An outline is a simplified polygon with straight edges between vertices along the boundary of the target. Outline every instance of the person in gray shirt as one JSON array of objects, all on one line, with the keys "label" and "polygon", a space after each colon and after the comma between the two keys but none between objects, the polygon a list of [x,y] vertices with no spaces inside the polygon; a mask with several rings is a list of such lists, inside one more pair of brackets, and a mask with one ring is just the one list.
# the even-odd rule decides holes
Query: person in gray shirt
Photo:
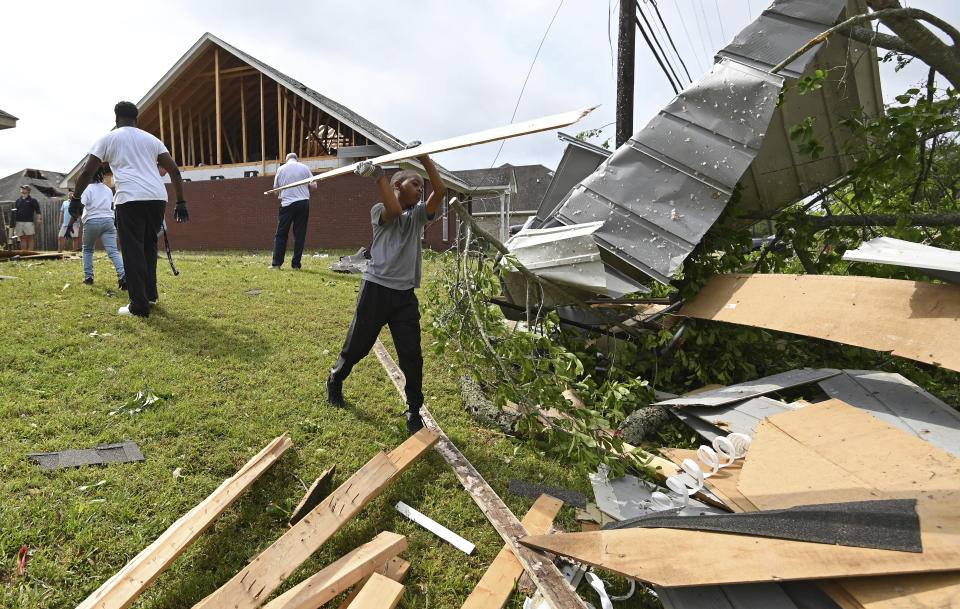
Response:
[{"label": "person in gray shirt", "polygon": [[398,355],[399,366],[406,379],[406,430],[412,435],[424,427],[419,408],[423,405],[422,381],[423,373],[419,304],[414,291],[420,284],[422,272],[422,236],[424,227],[433,219],[444,198],[446,188],[433,162],[425,155],[418,158],[427,172],[433,189],[427,200],[423,202],[424,180],[415,171],[403,170],[394,173],[388,182],[382,169],[368,161],[361,162],[354,172],[376,180],[382,199],[371,208],[373,235],[371,258],[364,273],[357,301],[357,307],[339,357],[326,382],[327,400],[332,405],[341,409],[345,405],[342,387],[353,366],[370,352],[384,324],[389,326]]}]

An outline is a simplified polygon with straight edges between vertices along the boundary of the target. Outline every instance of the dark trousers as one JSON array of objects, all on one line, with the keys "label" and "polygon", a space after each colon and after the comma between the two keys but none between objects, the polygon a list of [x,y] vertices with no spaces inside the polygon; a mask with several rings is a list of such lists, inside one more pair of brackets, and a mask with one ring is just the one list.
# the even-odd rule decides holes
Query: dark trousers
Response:
[{"label": "dark trousers", "polygon": [[149,317],[150,309],[149,301],[158,299],[156,278],[157,256],[157,234],[162,224],[166,201],[130,201],[116,206],[117,230],[130,302],[129,309],[132,314]]},{"label": "dark trousers", "polygon": [[294,248],[291,266],[295,268],[301,268],[301,258],[305,243],[305,239],[309,214],[309,200],[301,200],[280,208],[272,262],[273,266],[282,266],[284,260],[288,238],[288,234],[291,224],[293,225],[294,243]]},{"label": "dark trousers", "polygon": [[368,354],[385,324],[389,326],[399,360],[399,366],[406,379],[406,402],[411,410],[418,410],[423,404],[422,382],[423,372],[423,361],[421,349],[420,315],[418,301],[413,289],[405,290],[394,290],[373,282],[364,280],[361,284],[355,314],[348,331],[343,348],[331,374],[334,381],[342,383],[350,373],[355,364]]}]

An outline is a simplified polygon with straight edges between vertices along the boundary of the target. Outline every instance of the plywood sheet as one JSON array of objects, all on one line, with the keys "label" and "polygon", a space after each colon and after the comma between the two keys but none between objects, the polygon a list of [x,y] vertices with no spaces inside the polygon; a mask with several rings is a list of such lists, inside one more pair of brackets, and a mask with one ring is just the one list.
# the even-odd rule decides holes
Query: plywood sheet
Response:
[{"label": "plywood sheet", "polygon": [[886,352],[954,370],[960,370],[960,349],[956,349],[956,337],[960,335],[960,287],[919,282],[863,277],[808,275],[735,275],[714,276],[697,296],[680,310],[681,315],[760,327],[830,340]]},{"label": "plywood sheet", "polygon": [[843,374],[819,382],[820,386],[829,396],[855,406],[892,425],[910,433],[956,456],[960,456],[960,413],[899,374],[878,371],[860,370],[845,370]]}]

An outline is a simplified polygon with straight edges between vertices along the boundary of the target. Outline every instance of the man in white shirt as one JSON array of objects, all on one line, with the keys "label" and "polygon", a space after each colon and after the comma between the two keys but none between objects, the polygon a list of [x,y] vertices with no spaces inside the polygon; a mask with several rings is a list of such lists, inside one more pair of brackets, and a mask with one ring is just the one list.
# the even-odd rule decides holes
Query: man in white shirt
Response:
[{"label": "man in white shirt", "polygon": [[84,206],[80,198],[96,172],[103,163],[108,163],[113,173],[116,190],[115,201],[117,226],[130,303],[118,310],[118,314],[149,317],[151,305],[158,301],[156,279],[157,251],[157,234],[162,224],[168,195],[164,184],[157,170],[158,164],[168,172],[171,178],[177,200],[174,216],[177,222],[185,222],[189,220],[183,193],[183,182],[177,165],[162,142],[150,133],[137,128],[138,109],[133,103],[122,101],[115,105],[116,128],[94,143],[76,185],[75,194],[70,205],[70,214],[78,218]]},{"label": "man in white shirt", "polygon": [[[310,189],[317,189],[317,182],[312,182],[308,185],[302,185],[283,190],[278,193],[281,205],[278,216],[278,225],[276,234],[271,269],[278,270],[282,267],[285,255],[289,231],[292,223],[294,236],[294,251],[290,266],[298,271],[301,267],[301,258],[304,247],[309,211]],[[306,165],[299,162],[296,154],[291,152],[286,157],[286,161],[275,174],[274,189],[312,177],[312,173]]]}]

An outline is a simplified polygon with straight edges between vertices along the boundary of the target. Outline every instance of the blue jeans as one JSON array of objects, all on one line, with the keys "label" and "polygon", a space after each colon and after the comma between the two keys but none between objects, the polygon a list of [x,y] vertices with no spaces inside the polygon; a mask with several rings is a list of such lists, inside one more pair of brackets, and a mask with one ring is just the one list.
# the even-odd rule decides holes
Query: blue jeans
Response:
[{"label": "blue jeans", "polygon": [[117,247],[117,234],[113,219],[107,217],[90,219],[83,224],[82,242],[82,256],[85,278],[93,279],[94,275],[93,264],[93,252],[98,238],[102,241],[105,251],[115,267],[118,278],[124,278],[125,272],[122,258]]},{"label": "blue jeans", "polygon": [[278,216],[278,226],[275,238],[272,266],[282,266],[284,259],[291,224],[293,225],[294,243],[294,248],[291,266],[295,268],[301,268],[301,258],[305,243],[305,238],[307,230],[307,222],[309,218],[309,200],[301,200],[280,208]]}]

